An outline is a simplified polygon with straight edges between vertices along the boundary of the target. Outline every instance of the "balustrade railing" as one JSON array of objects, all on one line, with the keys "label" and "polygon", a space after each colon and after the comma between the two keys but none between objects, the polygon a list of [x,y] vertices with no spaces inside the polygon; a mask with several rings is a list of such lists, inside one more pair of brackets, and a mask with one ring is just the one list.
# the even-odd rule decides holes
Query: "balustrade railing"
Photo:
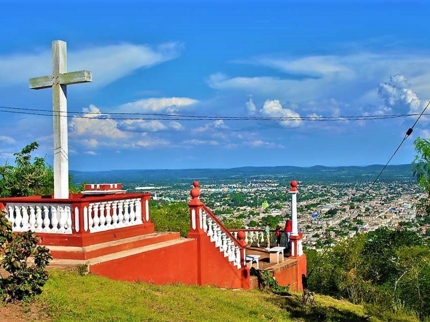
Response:
[{"label": "balustrade railing", "polygon": [[8,219],[12,224],[13,232],[33,231],[37,233],[60,234],[72,234],[78,232],[86,232],[93,233],[117,229],[126,227],[139,225],[149,221],[149,194],[119,194],[117,195],[75,198],[64,200],[58,200],[38,197],[6,198],[0,199],[0,202],[4,204]]},{"label": "balustrade railing", "polygon": [[242,230],[245,234],[245,238],[244,239],[246,243],[250,246],[254,246],[261,247],[262,244],[267,244],[267,236],[264,230],[265,229],[231,229],[230,231],[237,239],[238,232]]},{"label": "balustrade railing", "polygon": [[205,205],[202,208],[202,213],[203,229],[207,235],[217,248],[222,252],[229,262],[233,263],[238,269],[242,268],[244,264],[245,255],[245,247],[241,246],[238,241],[236,237],[228,231],[209,209]]}]

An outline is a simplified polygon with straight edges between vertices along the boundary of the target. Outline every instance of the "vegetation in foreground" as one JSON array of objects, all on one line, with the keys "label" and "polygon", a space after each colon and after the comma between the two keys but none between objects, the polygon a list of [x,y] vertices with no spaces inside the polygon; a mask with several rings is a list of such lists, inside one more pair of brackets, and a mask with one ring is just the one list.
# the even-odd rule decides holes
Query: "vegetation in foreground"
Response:
[{"label": "vegetation in foreground", "polygon": [[[50,271],[50,277],[44,288],[44,292],[29,304],[24,304],[22,310],[31,313],[34,306],[43,307],[43,312],[40,316],[46,321],[203,321],[351,321],[418,321],[412,317],[400,316],[396,319],[377,318],[367,316],[362,306],[352,304],[344,300],[335,300],[329,297],[316,295],[315,305],[301,303],[301,294],[292,294],[284,293],[277,295],[269,292],[236,290],[207,287],[179,285],[165,285],[161,286],[149,284],[112,281],[106,278],[91,275],[81,276],[77,272],[55,271]],[[23,313],[23,321],[27,316]]]}]

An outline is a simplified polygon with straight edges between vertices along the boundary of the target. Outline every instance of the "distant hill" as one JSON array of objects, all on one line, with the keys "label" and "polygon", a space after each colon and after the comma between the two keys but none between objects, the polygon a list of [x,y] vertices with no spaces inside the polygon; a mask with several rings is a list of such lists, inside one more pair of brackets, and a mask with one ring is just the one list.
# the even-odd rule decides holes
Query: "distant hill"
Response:
[{"label": "distant hill", "polygon": [[[242,180],[268,179],[273,178],[314,182],[366,182],[375,180],[378,175],[384,167],[383,165],[355,166],[327,167],[318,165],[311,167],[279,166],[271,167],[244,167],[224,169],[183,169],[173,170],[169,169],[149,170],[126,170],[96,171],[81,172],[83,171],[70,171],[73,177],[73,183],[78,184],[85,182],[90,183],[114,182],[129,183],[160,183],[173,181],[190,183],[195,180],[205,181]],[[378,180],[381,181],[413,180],[410,165],[388,165]]]}]

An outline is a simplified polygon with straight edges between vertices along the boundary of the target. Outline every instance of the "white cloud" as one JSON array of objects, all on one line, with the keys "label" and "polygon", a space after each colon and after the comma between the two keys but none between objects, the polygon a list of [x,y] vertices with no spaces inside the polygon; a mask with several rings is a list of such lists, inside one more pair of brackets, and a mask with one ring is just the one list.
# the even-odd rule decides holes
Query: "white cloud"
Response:
[{"label": "white cloud", "polygon": [[168,146],[170,143],[166,140],[159,138],[151,138],[147,137],[149,138],[145,140],[143,139],[139,140],[132,144],[132,147],[137,148],[148,148],[155,147]]},{"label": "white cloud", "polygon": [[197,100],[185,97],[173,97],[169,98],[154,98],[142,99],[135,102],[128,103],[120,106],[119,109],[125,112],[160,112],[173,113],[178,112],[180,108],[189,106],[198,103]]},{"label": "white cloud", "polygon": [[14,144],[16,143],[15,139],[12,139],[14,138],[8,136],[4,136],[0,135],[0,142],[3,144]]},{"label": "white cloud", "polygon": [[227,124],[226,126],[223,120],[215,120],[215,121],[208,123],[202,126],[196,128],[191,131],[194,133],[199,133],[211,131],[215,131],[219,129],[228,129],[228,128]]},{"label": "white cloud", "polygon": [[262,109],[258,111],[264,116],[280,118],[287,118],[287,119],[279,122],[282,126],[289,127],[298,127],[301,123],[301,119],[299,114],[289,109],[283,108],[279,100],[267,100],[264,104]]},{"label": "white cloud", "polygon": [[217,141],[213,140],[203,140],[193,139],[191,140],[187,140],[183,141],[183,144],[188,145],[194,145],[198,146],[203,145],[209,145],[216,146],[220,144]]},{"label": "white cloud", "polygon": [[90,105],[90,107],[84,109],[84,113],[82,118],[75,116],[72,119],[70,123],[70,136],[98,137],[111,138],[111,139],[126,138],[126,134],[117,128],[117,123],[114,119],[109,119],[106,114],[102,114],[98,108],[94,105]]},{"label": "white cloud", "polygon": [[421,113],[424,107],[428,103],[420,100],[415,92],[409,88],[411,86],[405,76],[401,75],[390,76],[390,81],[387,83],[382,83],[379,85],[378,92],[379,96],[384,100],[385,107],[392,109],[397,112]]},{"label": "white cloud", "polygon": [[144,120],[135,120],[129,119],[131,120],[125,120],[118,123],[118,129],[122,131],[141,132],[155,132],[164,130],[168,129],[166,128],[168,127],[161,122],[157,120],[146,121]]},{"label": "white cloud", "polygon": [[261,98],[276,97],[282,101],[299,102],[307,100],[320,100],[334,97],[341,100],[355,101],[362,100],[364,104],[373,103],[376,97],[373,93],[375,85],[395,74],[407,75],[414,87],[410,88],[418,94],[424,95],[430,91],[430,59],[428,53],[384,54],[364,52],[358,52],[353,54],[341,55],[313,56],[295,57],[266,56],[237,61],[238,63],[269,67],[284,74],[283,76],[257,75],[249,77],[237,76],[231,76],[221,73],[212,74],[206,80],[207,84],[212,88],[225,91],[229,90],[249,92]]},{"label": "white cloud", "polygon": [[255,105],[252,99],[252,97],[249,97],[249,99],[247,103],[246,104],[247,109],[250,114],[253,115],[256,113],[256,109],[257,110]]},{"label": "white cloud", "polygon": [[261,140],[253,140],[255,141],[251,141],[244,143],[247,145],[251,147],[255,147],[256,148],[260,147],[273,148],[283,148],[283,146],[273,143]]},{"label": "white cloud", "polygon": [[84,154],[91,155],[97,155],[97,153],[93,151],[85,151]]},{"label": "white cloud", "polygon": [[[183,46],[179,43],[172,42],[159,45],[160,46],[138,45],[125,43],[121,44],[95,47],[90,47],[82,49],[69,48],[68,57],[68,71],[83,70],[87,70],[92,71],[94,86],[104,86],[132,73],[138,69],[143,68],[147,68],[176,58]],[[19,84],[23,84],[27,85],[29,78],[43,76],[51,75],[51,55],[50,46],[45,46],[49,48],[43,50],[28,54],[17,53],[0,56],[0,86],[6,86]]]}]

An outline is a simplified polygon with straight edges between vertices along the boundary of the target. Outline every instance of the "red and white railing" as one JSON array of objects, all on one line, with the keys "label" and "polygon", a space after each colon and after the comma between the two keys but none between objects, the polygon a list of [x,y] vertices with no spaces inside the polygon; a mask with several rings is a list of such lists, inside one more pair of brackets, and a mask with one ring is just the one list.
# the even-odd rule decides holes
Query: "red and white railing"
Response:
[{"label": "red and white railing", "polygon": [[189,203],[191,220],[190,235],[202,233],[206,234],[223,255],[230,262],[239,269],[243,268],[245,266],[246,248],[246,244],[243,239],[243,233],[238,233],[237,238],[227,229],[211,211],[199,199],[200,191],[199,184],[196,180],[193,184],[194,186],[190,193],[192,199]]}]

